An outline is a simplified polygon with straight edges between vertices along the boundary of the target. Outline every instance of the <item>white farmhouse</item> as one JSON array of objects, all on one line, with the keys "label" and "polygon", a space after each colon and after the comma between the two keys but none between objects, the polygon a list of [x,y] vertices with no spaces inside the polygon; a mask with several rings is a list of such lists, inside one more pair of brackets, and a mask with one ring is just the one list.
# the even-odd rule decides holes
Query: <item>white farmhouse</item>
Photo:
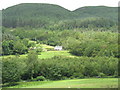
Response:
[{"label": "white farmhouse", "polygon": [[62,50],[62,46],[55,46],[54,49],[55,50],[61,51]]}]

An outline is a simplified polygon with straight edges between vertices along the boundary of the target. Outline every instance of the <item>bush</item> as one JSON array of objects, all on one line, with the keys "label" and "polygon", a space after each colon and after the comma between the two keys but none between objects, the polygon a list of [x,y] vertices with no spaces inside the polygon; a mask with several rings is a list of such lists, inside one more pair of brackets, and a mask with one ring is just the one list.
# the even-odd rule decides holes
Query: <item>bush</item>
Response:
[{"label": "bush", "polygon": [[80,79],[80,78],[84,78],[84,75],[80,73],[77,73],[73,74],[74,77]]},{"label": "bush", "polygon": [[[118,59],[116,58],[110,57],[112,58],[106,57],[73,57],[75,58],[61,56],[57,56],[52,58],[46,59],[38,59],[36,54],[31,52],[28,56],[30,57],[24,60],[20,58],[16,58],[16,62],[14,59],[3,60],[3,82],[10,82],[19,81],[22,76],[22,80],[28,80],[39,81],[43,81],[47,79],[48,80],[54,80],[71,79],[77,78],[92,77],[104,77],[111,76],[115,75],[116,78],[118,75],[118,69],[117,67],[118,63]],[[19,67],[20,64],[22,67]],[[25,65],[21,65],[21,64],[25,63],[23,64]],[[22,74],[21,76],[21,72],[23,72]],[[25,62],[26,60],[26,64]],[[27,64],[27,68],[26,66]],[[24,69],[21,69],[22,68]],[[20,71],[21,70],[23,71]]]},{"label": "bush", "polygon": [[99,77],[103,78],[107,76],[103,73],[99,73]]},{"label": "bush", "polygon": [[43,76],[39,76],[33,79],[31,80],[36,81],[45,81],[47,79]]}]

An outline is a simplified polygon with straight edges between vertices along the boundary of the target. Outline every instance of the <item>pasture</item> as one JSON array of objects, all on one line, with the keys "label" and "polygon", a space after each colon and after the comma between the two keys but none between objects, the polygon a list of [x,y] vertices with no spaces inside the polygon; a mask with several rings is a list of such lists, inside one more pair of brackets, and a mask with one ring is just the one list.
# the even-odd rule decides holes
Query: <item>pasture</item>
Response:
[{"label": "pasture", "polygon": [[[68,52],[70,51],[44,51],[46,52],[41,52],[38,56],[38,58],[42,59],[51,58],[55,56],[60,56],[58,55],[62,56],[71,57],[76,57]],[[0,58],[10,58],[18,56],[16,55],[10,55],[6,56],[1,56]],[[26,58],[27,56],[27,54],[23,54],[25,55],[19,55],[19,58]]]},{"label": "pasture", "polygon": [[70,51],[48,51],[46,52],[42,52],[41,55],[38,55],[38,58],[44,59],[47,58],[51,58],[55,56],[60,56],[58,55],[62,56],[71,57],[76,57],[68,52]]},{"label": "pasture", "polygon": [[118,79],[116,78],[87,78],[85,79],[78,79],[66,80],[52,81],[41,81],[27,82],[19,82],[15,84],[17,84],[19,85],[13,86],[8,87],[11,88],[117,88],[118,86]]}]

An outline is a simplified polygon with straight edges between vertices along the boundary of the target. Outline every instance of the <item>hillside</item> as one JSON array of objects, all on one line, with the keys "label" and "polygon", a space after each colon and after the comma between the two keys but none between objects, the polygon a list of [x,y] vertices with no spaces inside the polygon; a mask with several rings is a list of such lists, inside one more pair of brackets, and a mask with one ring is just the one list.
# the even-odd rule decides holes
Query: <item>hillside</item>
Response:
[{"label": "hillside", "polygon": [[22,17],[26,16],[27,18],[29,17],[33,17],[31,18],[35,17],[37,18],[39,17],[53,19],[64,19],[69,18],[73,15],[74,17],[74,13],[73,13],[66,9],[61,7],[61,6],[50,4],[39,4],[35,3],[37,4],[34,3],[30,4],[32,3],[28,3],[24,4],[19,4],[8,8],[4,10],[3,11],[3,16],[6,15],[18,17]]},{"label": "hillside", "polygon": [[117,22],[118,18],[118,8],[117,7],[113,7],[99,6],[89,6],[85,7],[79,8],[74,11],[72,11],[79,15],[80,18],[84,17],[82,18],[93,17],[100,17],[113,20],[115,21],[116,20]]},{"label": "hillside", "polygon": [[31,3],[33,4],[27,3],[23,4],[19,4],[8,8],[4,10],[3,11],[3,26],[7,27],[11,27],[15,28],[16,27],[39,27],[43,28],[47,27],[51,25],[52,26],[57,22],[66,20],[73,21],[73,19],[79,19],[88,18],[90,17],[95,18],[97,17],[109,19],[117,22],[117,8],[115,7],[96,6],[92,6],[80,8],[74,11],[70,11],[60,6],[51,4],[39,4]]},{"label": "hillside", "polygon": [[21,4],[10,7],[4,10],[3,11],[3,25],[7,27],[26,26],[29,24],[30,24],[34,23],[36,26],[36,28],[38,24],[41,24],[37,27],[41,27],[45,25],[43,24],[49,24],[53,22],[54,20],[54,22],[63,19],[61,20],[65,19],[69,19],[73,17],[71,16],[76,17],[73,15],[75,14],[69,11],[68,10],[56,5],[46,4],[33,4],[27,3],[29,4]]}]

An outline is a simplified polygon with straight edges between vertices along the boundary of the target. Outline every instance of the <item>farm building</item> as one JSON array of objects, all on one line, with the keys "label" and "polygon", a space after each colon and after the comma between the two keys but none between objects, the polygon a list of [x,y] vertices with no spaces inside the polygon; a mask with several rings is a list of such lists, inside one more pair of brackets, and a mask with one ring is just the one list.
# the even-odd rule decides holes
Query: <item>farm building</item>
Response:
[{"label": "farm building", "polygon": [[63,49],[62,46],[55,46],[54,49],[55,50],[61,51]]}]

